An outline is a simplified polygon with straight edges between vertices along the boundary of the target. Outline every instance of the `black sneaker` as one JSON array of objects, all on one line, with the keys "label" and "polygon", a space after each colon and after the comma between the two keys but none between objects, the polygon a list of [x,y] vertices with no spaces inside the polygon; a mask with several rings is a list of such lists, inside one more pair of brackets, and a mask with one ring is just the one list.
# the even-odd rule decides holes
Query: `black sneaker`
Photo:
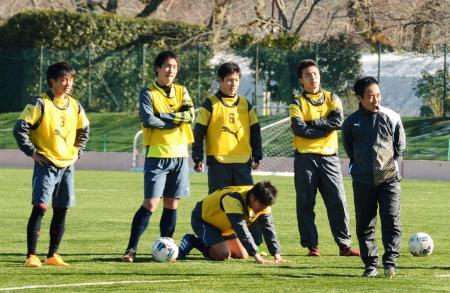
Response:
[{"label": "black sneaker", "polygon": [[132,248],[128,249],[127,249],[125,253],[122,257],[122,262],[133,262],[136,256],[136,250]]},{"label": "black sneaker", "polygon": [[181,260],[185,260],[187,256],[194,247],[194,239],[192,239],[196,236],[192,234],[185,234],[182,238],[179,248],[179,253],[177,259]]},{"label": "black sneaker", "polygon": [[377,268],[369,267],[365,269],[362,275],[364,277],[372,278],[373,277],[377,277],[378,275],[378,270]]}]

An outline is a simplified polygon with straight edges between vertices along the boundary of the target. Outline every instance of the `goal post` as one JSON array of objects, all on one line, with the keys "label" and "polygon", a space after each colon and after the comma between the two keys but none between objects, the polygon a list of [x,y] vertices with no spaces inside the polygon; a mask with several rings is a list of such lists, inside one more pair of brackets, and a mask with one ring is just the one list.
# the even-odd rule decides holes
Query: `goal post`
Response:
[{"label": "goal post", "polygon": [[143,168],[143,164],[145,153],[145,149],[143,143],[143,132],[144,131],[140,130],[135,134],[133,141],[132,158],[132,163],[130,171],[131,170],[135,170],[135,171],[144,169]]}]

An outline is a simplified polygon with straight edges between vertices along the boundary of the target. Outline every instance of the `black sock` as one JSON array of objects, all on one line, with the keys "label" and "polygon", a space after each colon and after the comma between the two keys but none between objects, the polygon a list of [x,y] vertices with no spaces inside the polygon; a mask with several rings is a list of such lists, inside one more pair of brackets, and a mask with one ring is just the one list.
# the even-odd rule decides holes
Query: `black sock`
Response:
[{"label": "black sock", "polygon": [[65,230],[65,220],[67,212],[67,208],[58,208],[54,207],[53,210],[53,215],[50,227],[50,242],[49,249],[47,257],[51,257],[57,252]]},{"label": "black sock", "polygon": [[136,252],[139,240],[141,236],[146,229],[148,225],[152,212],[151,212],[142,206],[136,211],[136,212],[133,219],[132,224],[130,237],[127,249],[134,249]]},{"label": "black sock", "polygon": [[38,239],[40,234],[41,222],[46,210],[46,209],[42,208],[38,206],[33,206],[31,215],[30,216],[27,227],[27,257],[34,253],[35,256],[36,252],[37,241]]},{"label": "black sock", "polygon": [[163,211],[160,222],[160,236],[163,237],[168,237],[172,238],[175,231],[176,224],[177,218],[177,211],[176,209],[172,209],[164,208]]}]

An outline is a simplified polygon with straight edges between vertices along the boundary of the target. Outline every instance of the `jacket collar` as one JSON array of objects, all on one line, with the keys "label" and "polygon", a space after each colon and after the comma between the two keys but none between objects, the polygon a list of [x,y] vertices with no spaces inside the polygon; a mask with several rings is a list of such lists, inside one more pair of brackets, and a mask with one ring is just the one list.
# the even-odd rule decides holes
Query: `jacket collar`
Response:
[{"label": "jacket collar", "polygon": [[[325,100],[325,95],[323,91],[321,89],[320,92],[316,94],[312,94],[307,92],[304,90],[301,95],[302,97],[310,103],[315,106],[319,106],[323,104]],[[316,99],[313,99],[307,95],[311,95],[315,96],[319,95],[320,96]]]},{"label": "jacket collar", "polygon": [[[233,97],[225,95],[219,90],[216,94],[217,97],[224,106],[231,107],[236,107],[239,103],[240,99],[238,95],[237,94]],[[236,101],[232,104],[231,105],[227,104],[224,103],[223,98],[236,98]]]},{"label": "jacket collar", "polygon": [[159,84],[155,81],[151,86],[152,87],[156,90],[158,91],[166,97],[172,98],[175,97],[175,89],[173,84],[172,84],[166,88],[163,87],[158,85]]},{"label": "jacket collar", "polygon": [[369,111],[362,107],[361,103],[359,103],[359,111],[360,111],[365,114],[368,115],[374,115],[378,114],[379,110],[380,110],[379,106],[377,107],[378,111],[377,112],[373,112]]},{"label": "jacket collar", "polygon": [[49,90],[44,93],[48,96],[55,106],[57,108],[61,110],[66,110],[68,108],[70,100],[69,97],[69,95],[65,94],[66,99],[66,103],[62,106],[58,105],[55,101],[55,96],[52,90]]}]

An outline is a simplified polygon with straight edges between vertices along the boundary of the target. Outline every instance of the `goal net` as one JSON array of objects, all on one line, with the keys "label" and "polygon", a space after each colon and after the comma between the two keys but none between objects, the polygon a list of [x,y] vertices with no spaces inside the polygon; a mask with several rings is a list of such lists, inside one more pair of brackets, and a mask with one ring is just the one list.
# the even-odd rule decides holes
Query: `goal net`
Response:
[{"label": "goal net", "polygon": [[[258,118],[261,125],[261,130],[263,154],[263,158],[258,169],[252,172],[255,175],[270,175],[293,176],[293,152],[292,145],[293,135],[290,126],[290,121],[287,107],[278,107],[274,108],[257,108]],[[134,137],[133,146],[133,156],[131,170],[138,171],[143,170],[145,155],[145,150],[143,146],[143,140],[142,131],[138,131]],[[192,161],[190,163],[192,168]]]},{"label": "goal net", "polygon": [[258,114],[267,114],[265,115],[259,115],[258,119],[259,119],[261,126],[261,131],[263,154],[263,158],[258,169],[252,173],[255,175],[268,175],[293,176],[293,147],[292,149],[293,134],[290,128],[290,121],[287,107],[277,107],[275,108],[270,108]]}]

